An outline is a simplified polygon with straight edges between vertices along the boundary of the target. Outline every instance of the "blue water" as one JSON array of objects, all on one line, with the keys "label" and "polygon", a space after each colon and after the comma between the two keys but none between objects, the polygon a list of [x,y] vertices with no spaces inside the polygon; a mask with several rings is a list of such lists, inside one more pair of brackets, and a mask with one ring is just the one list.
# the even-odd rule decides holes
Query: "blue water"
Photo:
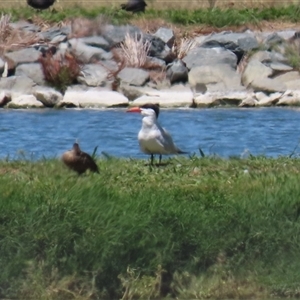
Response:
[{"label": "blue water", "polygon": [[[66,150],[71,148],[75,139],[79,139],[82,150],[91,153],[96,145],[98,147],[98,156],[103,151],[113,156],[142,158],[146,156],[140,152],[137,140],[137,135],[141,125],[141,115],[134,113],[126,113],[124,109],[88,110],[77,110],[71,109],[61,110],[47,109],[45,110],[0,110],[0,158],[8,157],[16,159],[25,154],[27,158],[36,159],[42,157],[58,157]],[[199,154],[198,148],[201,147],[205,154],[216,154],[223,157],[238,156],[245,152],[249,152],[254,155],[263,155],[275,157],[282,155],[289,155],[298,144],[300,136],[299,122],[300,118],[300,108],[282,108],[226,109],[178,109],[162,110],[159,119],[161,124],[171,133],[176,144],[184,151]],[[296,154],[300,153],[300,147],[296,150]]]}]

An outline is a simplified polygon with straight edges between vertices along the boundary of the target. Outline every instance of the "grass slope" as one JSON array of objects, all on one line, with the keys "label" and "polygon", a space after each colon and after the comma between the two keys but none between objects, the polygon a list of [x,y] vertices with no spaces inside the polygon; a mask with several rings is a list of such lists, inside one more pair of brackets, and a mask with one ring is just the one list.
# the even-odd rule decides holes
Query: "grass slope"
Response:
[{"label": "grass slope", "polygon": [[102,159],[97,161],[102,174],[90,174],[79,177],[66,169],[56,160],[0,162],[1,179],[0,184],[0,297],[13,297],[39,299],[94,299],[98,297],[119,298],[125,292],[123,299],[154,297],[162,293],[183,298],[245,298],[275,295],[284,296],[296,296],[299,290],[300,202],[299,159],[254,157],[245,160],[191,157],[190,159],[174,158],[167,167],[151,168],[136,160]]}]

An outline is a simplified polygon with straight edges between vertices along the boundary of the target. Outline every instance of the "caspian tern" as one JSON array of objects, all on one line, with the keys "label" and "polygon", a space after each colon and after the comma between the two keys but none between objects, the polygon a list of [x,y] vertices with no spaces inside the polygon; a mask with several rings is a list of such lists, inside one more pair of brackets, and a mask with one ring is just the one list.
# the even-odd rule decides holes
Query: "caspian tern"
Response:
[{"label": "caspian tern", "polygon": [[94,172],[99,173],[99,169],[94,160],[90,155],[80,150],[79,143],[75,142],[72,149],[68,151],[65,152],[62,156],[62,160],[65,164],[66,166],[75,171],[80,175],[84,173],[86,170],[90,169],[90,171]]},{"label": "caspian tern", "polygon": [[162,155],[175,154],[183,154],[187,152],[182,151],[175,145],[171,136],[166,129],[165,129],[159,124],[157,120],[159,115],[159,104],[146,104],[139,107],[133,107],[127,110],[127,112],[137,112],[141,113],[143,117],[142,122],[142,127],[138,134],[138,139],[141,151],[146,154],[151,155],[151,165],[153,165],[154,154],[159,154],[159,164],[161,163]]}]

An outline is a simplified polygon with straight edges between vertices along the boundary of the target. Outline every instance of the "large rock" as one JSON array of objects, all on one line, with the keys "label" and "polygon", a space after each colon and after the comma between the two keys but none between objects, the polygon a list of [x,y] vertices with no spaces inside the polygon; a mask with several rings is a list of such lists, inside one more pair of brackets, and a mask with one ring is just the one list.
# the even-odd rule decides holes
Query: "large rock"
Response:
[{"label": "large rock", "polygon": [[189,83],[193,91],[199,92],[198,87],[203,85],[203,92],[225,91],[232,90],[240,90],[245,89],[241,85],[241,76],[236,72],[228,65],[224,64],[217,64],[213,66],[205,66],[192,68],[188,75]]},{"label": "large rock", "polygon": [[227,92],[208,92],[204,94],[196,96],[194,99],[194,106],[199,107],[204,107],[225,106],[239,106],[244,101],[248,100],[253,97],[253,93],[249,91],[243,91],[237,92],[235,91],[231,92],[225,91]]},{"label": "large rock", "polygon": [[248,52],[259,47],[259,45],[255,35],[251,32],[240,33],[226,32],[222,32],[211,35],[204,40],[201,46],[204,47],[214,48],[215,47],[221,47],[227,49],[231,51],[237,55],[238,59],[241,59],[245,52]]},{"label": "large rock", "polygon": [[7,103],[11,101],[11,94],[10,92],[6,90],[2,90],[1,92],[0,90],[0,107],[4,107]]},{"label": "large rock", "polygon": [[128,33],[133,36],[142,34],[141,30],[138,27],[130,25],[117,26],[115,25],[107,25],[103,27],[102,31],[102,35],[108,43],[109,44],[109,48],[111,48],[124,41],[126,34]]},{"label": "large rock", "polygon": [[298,91],[286,91],[282,97],[279,100],[276,104],[278,106],[300,106],[300,90],[296,90]]},{"label": "large rock", "polygon": [[285,64],[288,63],[288,59],[280,53],[272,51],[261,51],[263,50],[255,52],[250,58],[250,62],[252,60],[256,60],[261,62],[262,63],[266,64],[275,63],[277,62]]},{"label": "large rock", "polygon": [[189,51],[185,57],[183,59],[184,63],[185,62],[188,69],[192,69],[194,67],[211,65],[212,66],[219,64],[228,64],[232,69],[236,69],[237,63],[237,57],[232,51],[221,48],[208,48],[196,47]]},{"label": "large rock", "polygon": [[0,90],[9,90],[26,94],[30,94],[32,91],[34,86],[36,86],[32,79],[31,79],[26,76],[10,76],[12,77],[1,78],[0,81]]},{"label": "large rock", "polygon": [[287,90],[287,88],[285,84],[276,79],[266,78],[255,78],[251,83],[250,85],[253,89],[255,91],[262,91],[268,93],[279,92],[283,92]]},{"label": "large rock", "polygon": [[123,95],[119,93],[114,91],[110,91],[99,88],[90,88],[86,90],[79,89],[71,87],[69,87],[65,93],[63,100],[58,103],[57,107],[69,107],[92,108],[115,107],[124,107],[128,105],[128,99]]},{"label": "large rock", "polygon": [[258,99],[257,106],[272,106],[276,104],[282,96],[283,93],[278,92],[270,94],[270,95],[265,94],[261,92],[257,93],[256,94],[256,98]]},{"label": "large rock", "polygon": [[44,106],[41,102],[37,100],[35,96],[31,95],[24,95],[16,94],[12,94],[12,96],[11,100],[7,105],[8,108],[13,108],[17,109],[26,108],[44,108]]},{"label": "large rock", "polygon": [[38,62],[38,60],[41,54],[40,51],[39,51],[34,48],[24,48],[26,49],[16,50],[18,51],[9,52],[5,53],[4,58],[8,59],[13,63],[15,67],[20,64],[25,63],[33,63]]},{"label": "large rock", "polygon": [[169,48],[173,48],[172,47],[175,41],[175,36],[173,30],[169,28],[160,27],[153,35],[161,39],[164,43],[168,45]]},{"label": "large rock", "polygon": [[300,75],[298,71],[292,71],[276,76],[275,78],[281,82],[285,84],[286,88],[289,90],[296,90],[300,89]]},{"label": "large rock", "polygon": [[127,67],[123,69],[118,73],[117,78],[122,82],[120,83],[125,83],[131,85],[137,86],[141,86],[145,84],[149,79],[149,72],[146,71],[141,69],[131,68]]},{"label": "large rock", "polygon": [[98,61],[104,60],[108,60],[112,59],[112,55],[111,53],[104,50],[103,49],[90,46],[87,45],[78,39],[72,39],[70,40],[69,41],[69,45],[71,49],[71,50],[80,61],[85,64],[94,63]]},{"label": "large rock", "polygon": [[167,66],[167,71],[166,75],[169,80],[170,80],[171,84],[181,82],[185,83],[188,79],[188,69],[183,61],[179,59],[177,59],[175,60]]},{"label": "large rock", "polygon": [[79,83],[94,87],[99,86],[105,86],[107,79],[108,74],[107,69],[106,69],[102,66],[98,64],[87,64],[85,65],[84,65],[81,71],[81,74],[77,79]]},{"label": "large rock", "polygon": [[54,107],[57,103],[63,99],[63,97],[61,93],[52,88],[48,87],[39,86],[38,88],[37,86],[33,92],[33,94],[39,102],[40,101],[44,106],[49,107]]},{"label": "large rock", "polygon": [[30,63],[26,64],[21,64],[16,68],[15,73],[16,76],[26,76],[33,80],[36,84],[40,85],[44,85],[45,84],[44,75],[42,67],[40,63]]},{"label": "large rock", "polygon": [[192,106],[193,102],[193,94],[190,89],[190,88],[179,85],[174,85],[171,89],[165,90],[152,90],[147,91],[147,94],[140,97],[130,103],[131,106],[137,106],[142,105],[148,103],[159,103],[161,107],[188,107]]},{"label": "large rock", "polygon": [[106,51],[110,51],[110,46],[106,39],[105,39],[101,36],[90,36],[88,37],[84,37],[79,39],[80,41],[89,46],[100,48],[101,48]]},{"label": "large rock", "polygon": [[257,60],[251,60],[246,66],[242,75],[242,82],[244,86],[248,87],[255,79],[266,78],[273,74],[273,70]]}]

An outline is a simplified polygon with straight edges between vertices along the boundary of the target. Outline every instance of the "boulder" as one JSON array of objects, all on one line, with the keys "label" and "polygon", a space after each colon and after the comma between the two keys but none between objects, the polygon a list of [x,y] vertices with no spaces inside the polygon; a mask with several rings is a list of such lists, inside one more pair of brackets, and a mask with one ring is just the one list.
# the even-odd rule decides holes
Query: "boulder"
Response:
[{"label": "boulder", "polygon": [[188,79],[188,69],[183,61],[179,59],[177,59],[172,62],[173,63],[168,64],[167,69],[166,77],[170,80],[171,84],[181,82],[185,83]]},{"label": "boulder", "polygon": [[250,85],[253,89],[255,91],[262,91],[268,93],[279,92],[283,92],[287,90],[287,88],[285,84],[281,82],[277,79],[265,78],[255,78],[251,83]]},{"label": "boulder", "polygon": [[15,71],[15,75],[18,76],[26,76],[31,79],[37,84],[40,85],[45,85],[44,75],[41,64],[39,63],[25,63],[27,64],[22,64],[18,65]]},{"label": "boulder", "polygon": [[50,27],[50,28],[39,33],[40,36],[42,40],[51,41],[58,36],[63,36],[61,35],[68,36],[71,32],[71,27],[65,26],[63,27]]},{"label": "boulder", "polygon": [[246,66],[242,75],[242,82],[245,87],[248,87],[255,79],[266,78],[273,74],[273,70],[262,63],[260,61],[252,59]]},{"label": "boulder", "polygon": [[239,61],[245,53],[258,48],[259,46],[258,42],[254,33],[251,32],[237,33],[225,31],[227,32],[224,32],[213,34],[206,38],[202,43],[201,47],[206,47],[211,48],[220,47],[231,51],[237,55]]},{"label": "boulder", "polygon": [[9,76],[11,77],[1,78],[0,81],[0,90],[9,90],[26,94],[30,94],[32,91],[34,86],[36,86],[32,79],[31,79],[26,76]]},{"label": "boulder", "polygon": [[110,51],[110,46],[107,40],[105,39],[101,36],[91,36],[87,37],[84,37],[79,39],[80,41],[89,46],[95,47],[97,48],[101,48],[106,51]]},{"label": "boulder", "polygon": [[3,90],[1,91],[0,92],[0,107],[4,107],[7,103],[11,101],[11,95],[9,91]]},{"label": "boulder", "polygon": [[276,104],[278,106],[300,106],[300,90],[295,90],[291,91],[289,90],[285,92]]},{"label": "boulder", "polygon": [[[283,93],[277,92],[278,93],[273,93],[269,95],[263,94],[265,93],[259,92],[257,96],[258,101],[256,105],[259,106],[272,106],[276,104],[279,100],[281,97]],[[264,97],[261,96],[265,95],[264,96]]]},{"label": "boulder", "polygon": [[38,62],[38,60],[41,54],[42,53],[34,48],[24,48],[26,49],[16,50],[18,51],[9,52],[5,53],[4,57],[5,59],[9,59],[11,63],[13,63],[15,67],[20,64],[25,63],[33,63]]},{"label": "boulder", "polygon": [[46,107],[54,107],[57,103],[63,99],[63,98],[62,94],[54,89],[55,88],[45,87],[39,86],[38,88],[37,86],[33,92],[33,94],[39,102],[40,101]]},{"label": "boulder", "polygon": [[265,64],[276,63],[276,62],[286,64],[288,63],[288,59],[285,57],[280,53],[273,51],[258,51],[251,55],[251,56],[249,61],[254,60],[260,61],[260,62]]},{"label": "boulder", "polygon": [[173,30],[169,28],[160,27],[154,34],[154,36],[159,38],[170,48],[172,48],[174,44],[175,40],[175,36]]},{"label": "boulder", "polygon": [[84,65],[81,71],[81,74],[77,79],[79,83],[94,87],[99,86],[105,86],[107,79],[108,74],[107,69],[105,69],[102,65],[98,64],[87,64],[85,65]]},{"label": "boulder", "polygon": [[300,75],[298,71],[292,71],[276,76],[275,78],[281,82],[285,84],[286,88],[289,90],[296,90],[300,89]]},{"label": "boulder", "polygon": [[132,106],[137,106],[142,105],[148,103],[159,103],[161,107],[191,107],[193,103],[193,95],[190,88],[180,85],[174,85],[171,89],[163,90],[148,90],[146,95],[144,95],[129,103]]},{"label": "boulder", "polygon": [[228,65],[224,64],[217,64],[213,66],[208,66],[196,67],[192,68],[188,75],[189,83],[192,89],[199,92],[199,87],[205,92],[236,90],[240,90],[245,89],[241,85],[241,76],[236,72]]},{"label": "boulder", "polygon": [[44,106],[41,102],[37,100],[35,96],[31,95],[26,95],[14,94],[13,92],[11,100],[7,105],[8,108],[22,109],[23,108],[44,108]]},{"label": "boulder", "polygon": [[101,60],[108,60],[112,59],[112,54],[100,48],[89,46],[85,44],[79,39],[72,39],[70,40],[69,41],[69,46],[71,50],[80,61],[85,64],[94,63]]},{"label": "boulder", "polygon": [[183,59],[186,65],[189,70],[195,67],[211,65],[212,66],[219,64],[228,64],[235,71],[237,64],[237,57],[232,51],[221,48],[209,48],[195,47],[187,53],[187,55]]},{"label": "boulder", "polygon": [[146,71],[141,69],[132,68],[126,67],[119,72],[117,76],[121,83],[123,83],[136,86],[143,86],[149,79],[149,72]]},{"label": "boulder", "polygon": [[114,91],[110,91],[99,88],[90,88],[86,90],[81,90],[73,87],[69,87],[65,93],[63,99],[57,105],[57,107],[69,107],[92,108],[115,107],[126,107],[129,101],[125,96],[119,93]]}]

